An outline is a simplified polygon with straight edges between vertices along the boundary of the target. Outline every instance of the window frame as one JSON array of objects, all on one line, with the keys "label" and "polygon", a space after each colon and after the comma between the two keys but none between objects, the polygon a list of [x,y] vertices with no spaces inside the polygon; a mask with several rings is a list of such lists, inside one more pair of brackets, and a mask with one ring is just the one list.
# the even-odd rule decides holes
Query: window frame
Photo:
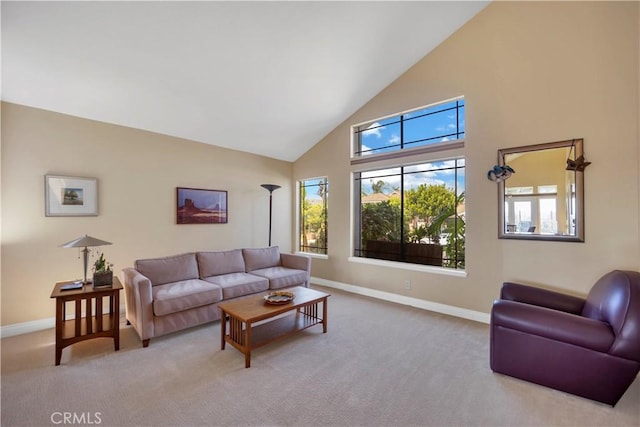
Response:
[{"label": "window frame", "polygon": [[[350,154],[351,164],[354,165],[382,160],[403,158],[408,156],[452,150],[464,147],[464,143],[466,135],[466,100],[464,96],[459,96],[453,98],[419,107],[365,121],[355,124],[350,127]],[[373,154],[357,155],[361,143],[356,135],[364,132],[360,128],[366,125],[371,125],[377,122],[396,117],[401,117],[417,111],[420,111],[458,101],[463,101],[463,105],[456,107],[456,114],[459,114],[458,109],[464,108],[465,123],[463,133],[456,129],[455,134],[465,134],[462,138],[454,139],[426,145],[406,148],[404,146],[403,136],[401,136],[400,145],[398,149],[381,153]],[[443,134],[435,137],[424,138],[423,140],[445,137],[451,134]],[[448,111],[450,108],[441,111]]]},{"label": "window frame", "polygon": [[[328,253],[329,249],[328,244],[328,237],[329,233],[328,226],[329,183],[328,176],[317,176],[319,177],[297,179],[296,184],[296,252],[313,257],[324,258],[328,258]],[[327,189],[324,199],[324,203],[325,217],[324,221],[326,237],[324,253],[312,252],[303,249],[302,240],[301,241],[303,222],[303,211],[302,188],[304,187],[304,183],[310,181],[315,181],[318,180],[324,180],[324,183]]]},{"label": "window frame", "polygon": [[[397,167],[407,167],[418,164],[425,163],[459,159],[463,159],[465,163],[464,170],[465,183],[464,188],[466,193],[466,176],[467,160],[464,152],[467,130],[465,125],[463,138],[417,147],[400,149],[395,151],[359,156],[355,155],[359,144],[354,130],[367,124],[420,110],[458,100],[464,100],[465,116],[466,122],[466,110],[467,104],[464,95],[446,100],[359,123],[351,126],[350,157],[351,170],[350,185],[350,244],[348,261],[356,263],[374,265],[460,277],[467,277],[468,263],[465,259],[465,269],[409,263],[401,261],[393,261],[356,256],[356,239],[360,238],[360,230],[356,236],[356,227],[360,228],[360,218],[355,217],[360,214],[360,185],[356,185],[356,175],[365,172]],[[465,218],[467,209],[465,200]]]},{"label": "window frame", "polygon": [[[455,172],[454,187],[448,189],[453,191],[456,198],[465,192],[466,186],[466,157],[459,154],[446,157],[433,158],[399,164],[392,164],[381,166],[374,166],[352,171],[351,176],[352,199],[351,210],[351,246],[350,250],[351,258],[359,260],[365,259],[369,261],[400,264],[404,266],[409,265],[432,271],[441,270],[462,272],[466,271],[466,261],[465,268],[438,266],[433,266],[405,261],[393,261],[356,255],[357,251],[362,251],[361,245],[362,233],[361,220],[363,202],[361,194],[362,182],[370,178],[362,178],[362,174],[384,172],[393,169],[399,170],[383,176],[394,177],[403,182],[412,175],[419,172],[409,170],[415,166],[448,162],[456,162],[449,168],[437,168],[430,170],[425,170],[426,173],[441,171],[452,168]],[[401,225],[402,235],[400,241],[403,245],[411,243],[406,239],[409,235],[409,230],[405,230]],[[461,192],[458,186],[461,176],[464,180],[464,188]],[[404,223],[406,211],[401,211],[401,222]],[[402,183],[400,189],[400,193],[407,193]],[[401,201],[405,195],[401,194]],[[459,173],[460,169],[464,172]]]}]

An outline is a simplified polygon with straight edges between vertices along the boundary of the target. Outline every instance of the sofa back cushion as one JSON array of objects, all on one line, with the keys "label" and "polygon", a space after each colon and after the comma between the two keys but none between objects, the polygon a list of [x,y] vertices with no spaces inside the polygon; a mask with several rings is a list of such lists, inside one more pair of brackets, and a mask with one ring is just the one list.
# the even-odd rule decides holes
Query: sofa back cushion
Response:
[{"label": "sofa back cushion", "polygon": [[240,272],[245,273],[245,264],[241,249],[221,252],[197,252],[197,261],[199,266],[200,278],[204,278]]},{"label": "sofa back cushion", "polygon": [[265,268],[274,267],[280,265],[280,255],[278,246],[273,246],[266,248],[248,248],[242,249],[242,251],[247,272]]},{"label": "sofa back cushion", "polygon": [[140,273],[149,278],[154,286],[185,280],[200,278],[195,253],[184,254],[158,258],[139,260],[135,261],[135,267]]}]

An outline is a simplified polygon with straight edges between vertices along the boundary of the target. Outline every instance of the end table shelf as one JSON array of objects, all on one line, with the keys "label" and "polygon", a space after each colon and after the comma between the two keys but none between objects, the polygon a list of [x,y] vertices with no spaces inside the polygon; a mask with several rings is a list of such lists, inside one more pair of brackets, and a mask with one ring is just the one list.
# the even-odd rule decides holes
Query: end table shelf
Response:
[{"label": "end table shelf", "polygon": [[[61,287],[70,282],[62,282],[56,283],[50,297],[56,299],[56,324],[55,328],[56,338],[56,347],[55,364],[60,365],[62,349],[77,342],[102,337],[114,338],[114,350],[119,351],[119,291],[123,288],[118,278],[114,276],[112,287],[105,287],[93,288],[91,284],[85,284],[82,288],[75,290],[61,290]],[[69,301],[74,304],[74,318],[66,320],[66,306]],[[109,301],[105,308],[102,300],[107,296]],[[85,314],[84,318],[82,315],[83,305]]]}]

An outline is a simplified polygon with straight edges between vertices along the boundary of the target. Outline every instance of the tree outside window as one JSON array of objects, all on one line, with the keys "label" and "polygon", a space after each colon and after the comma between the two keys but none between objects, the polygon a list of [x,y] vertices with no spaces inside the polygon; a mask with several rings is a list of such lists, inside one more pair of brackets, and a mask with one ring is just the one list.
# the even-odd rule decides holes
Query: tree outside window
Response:
[{"label": "tree outside window", "polygon": [[356,173],[356,181],[360,189],[359,220],[359,234],[356,244],[356,256],[460,269],[464,269],[465,237],[464,200],[464,158],[382,170]]},{"label": "tree outside window", "polygon": [[301,252],[305,252],[321,254],[327,254],[328,244],[327,216],[328,210],[328,179],[325,177],[299,181],[300,194],[299,195],[300,205],[299,209],[300,215],[299,244],[299,248]]}]

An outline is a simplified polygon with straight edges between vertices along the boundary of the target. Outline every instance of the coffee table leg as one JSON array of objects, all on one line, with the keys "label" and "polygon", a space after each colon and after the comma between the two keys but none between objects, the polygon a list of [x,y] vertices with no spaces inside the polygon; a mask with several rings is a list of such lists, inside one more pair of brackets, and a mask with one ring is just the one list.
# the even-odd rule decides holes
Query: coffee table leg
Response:
[{"label": "coffee table leg", "polygon": [[323,333],[327,333],[327,298],[324,298],[322,303],[323,305],[323,317],[322,321],[323,325]]},{"label": "coffee table leg", "polygon": [[225,345],[226,325],[226,318],[227,318],[226,314],[222,309],[221,311],[221,317],[220,321],[221,327],[221,350],[225,350]]},{"label": "coffee table leg", "polygon": [[251,323],[247,322],[246,324],[246,328],[245,353],[245,368],[249,368],[250,366],[251,352]]}]

